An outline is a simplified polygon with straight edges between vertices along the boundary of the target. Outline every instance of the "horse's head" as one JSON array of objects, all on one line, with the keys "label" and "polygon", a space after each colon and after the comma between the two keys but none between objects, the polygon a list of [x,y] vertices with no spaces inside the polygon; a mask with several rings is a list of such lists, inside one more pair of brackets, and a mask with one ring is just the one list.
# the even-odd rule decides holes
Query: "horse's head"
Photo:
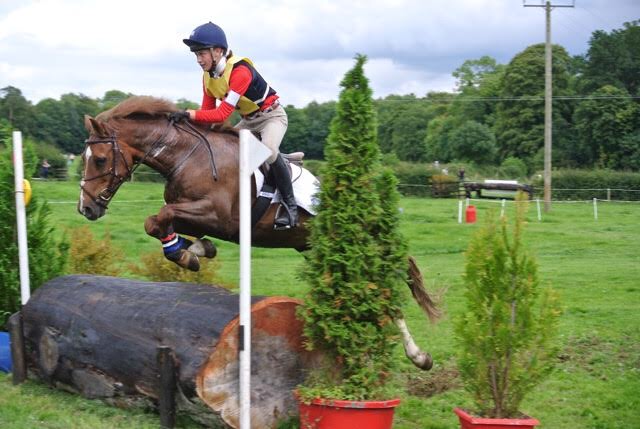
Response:
[{"label": "horse's head", "polygon": [[107,123],[85,115],[85,126],[90,135],[86,142],[86,148],[82,156],[84,164],[83,176],[80,184],[81,190],[78,205],[78,211],[89,220],[95,220],[103,216],[110,201],[122,183],[130,177],[133,160],[130,151],[123,149],[128,146],[120,141],[114,130],[109,128]]}]

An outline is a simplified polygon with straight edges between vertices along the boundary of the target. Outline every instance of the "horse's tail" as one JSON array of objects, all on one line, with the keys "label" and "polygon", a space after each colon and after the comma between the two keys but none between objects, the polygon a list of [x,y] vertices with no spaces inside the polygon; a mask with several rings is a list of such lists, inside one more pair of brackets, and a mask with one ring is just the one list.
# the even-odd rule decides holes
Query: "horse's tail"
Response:
[{"label": "horse's tail", "polygon": [[411,256],[408,257],[409,265],[408,271],[409,279],[407,282],[414,298],[423,311],[424,311],[432,323],[434,323],[442,316],[440,311],[425,289],[424,284],[423,277],[416,263],[415,259]]}]

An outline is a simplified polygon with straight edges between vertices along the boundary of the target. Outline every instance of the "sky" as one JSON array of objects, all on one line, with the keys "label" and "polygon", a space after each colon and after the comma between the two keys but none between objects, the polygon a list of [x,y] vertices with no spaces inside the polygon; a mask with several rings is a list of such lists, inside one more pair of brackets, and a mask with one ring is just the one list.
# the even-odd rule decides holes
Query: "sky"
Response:
[{"label": "sky", "polygon": [[[365,54],[369,58],[365,71],[376,99],[392,94],[413,94],[423,96],[431,91],[453,91],[457,85],[452,73],[466,61],[488,55],[504,65],[528,46],[545,41],[545,15],[543,7],[522,7],[543,4],[541,0],[472,0],[237,0],[225,1],[202,0],[0,0],[0,88],[15,86],[34,104],[45,98],[59,99],[62,94],[74,93],[100,99],[106,91],[114,89],[139,95],[150,95],[171,100],[186,99],[200,103],[202,96],[202,73],[193,55],[182,42],[198,25],[211,21],[221,26],[234,53],[251,59],[258,70],[278,93],[283,103],[303,107],[312,101],[323,102],[338,99],[341,78],[353,66],[355,54]],[[640,19],[640,0],[553,0],[552,5],[575,5],[552,10],[552,42],[564,47],[572,55],[585,54],[593,31],[621,29],[626,22]]]}]

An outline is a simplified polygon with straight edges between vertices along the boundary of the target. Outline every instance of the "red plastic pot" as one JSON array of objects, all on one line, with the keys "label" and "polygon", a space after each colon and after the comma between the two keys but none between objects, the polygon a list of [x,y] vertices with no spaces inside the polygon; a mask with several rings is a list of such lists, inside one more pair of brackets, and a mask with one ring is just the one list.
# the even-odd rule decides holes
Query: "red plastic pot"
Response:
[{"label": "red plastic pot", "polygon": [[475,417],[469,414],[465,411],[459,408],[455,408],[454,411],[458,416],[461,424],[461,429],[474,429],[478,428],[483,429],[532,429],[539,424],[538,420],[533,418],[511,419],[505,419],[483,418]]},{"label": "red plastic pot", "polygon": [[400,404],[400,399],[385,401],[349,401],[333,400],[317,398],[313,400],[308,404],[299,402],[300,418],[300,429],[392,429],[395,408]]}]

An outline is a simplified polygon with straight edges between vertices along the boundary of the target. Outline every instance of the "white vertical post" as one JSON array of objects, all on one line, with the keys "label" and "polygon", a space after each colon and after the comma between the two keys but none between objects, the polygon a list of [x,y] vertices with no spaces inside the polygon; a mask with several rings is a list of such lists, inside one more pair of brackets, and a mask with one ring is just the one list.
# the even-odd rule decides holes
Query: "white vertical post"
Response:
[{"label": "white vertical post", "polygon": [[22,306],[26,304],[30,297],[29,267],[28,262],[28,252],[27,239],[24,185],[23,151],[22,146],[22,135],[20,131],[13,131],[14,180],[15,182],[15,192],[16,210],[19,256],[19,262],[21,297]]},{"label": "white vertical post", "polygon": [[596,220],[598,220],[598,213],[597,202],[597,198],[593,198],[593,202],[594,218]]},{"label": "white vertical post", "polygon": [[502,199],[501,204],[501,217],[504,217],[505,212],[505,208],[506,200],[504,199]]},{"label": "white vertical post", "polygon": [[538,221],[541,221],[541,215],[540,198],[536,199],[537,211]]},{"label": "white vertical post", "polygon": [[462,200],[459,200],[458,203],[458,223],[461,224],[462,222],[462,216],[463,208],[462,210],[463,204]]},{"label": "white vertical post", "polygon": [[254,137],[249,130],[240,130],[239,160],[240,202],[240,229],[239,233],[240,253],[240,304],[239,327],[240,331],[239,348],[239,407],[240,413],[239,417],[240,429],[250,429],[251,425],[250,407],[251,391],[250,379],[251,375],[251,178],[253,171],[271,155],[271,151]]},{"label": "white vertical post", "polygon": [[251,209],[250,205],[251,197],[251,187],[250,180],[252,171],[248,171],[250,151],[248,141],[240,138],[239,156],[240,202],[240,241],[240,310],[239,321],[240,325],[239,352],[240,368],[239,381],[240,417],[239,421],[241,429],[247,429],[251,427],[250,418],[250,404],[251,346],[251,314],[250,310],[251,304]]}]

